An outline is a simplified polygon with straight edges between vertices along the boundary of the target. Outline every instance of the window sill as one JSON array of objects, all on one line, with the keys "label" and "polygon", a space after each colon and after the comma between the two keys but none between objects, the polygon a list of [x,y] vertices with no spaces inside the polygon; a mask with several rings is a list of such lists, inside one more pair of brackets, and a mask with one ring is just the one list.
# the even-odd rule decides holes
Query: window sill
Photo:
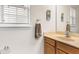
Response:
[{"label": "window sill", "polygon": [[0,27],[23,27],[30,28],[32,26],[29,24],[0,24]]}]

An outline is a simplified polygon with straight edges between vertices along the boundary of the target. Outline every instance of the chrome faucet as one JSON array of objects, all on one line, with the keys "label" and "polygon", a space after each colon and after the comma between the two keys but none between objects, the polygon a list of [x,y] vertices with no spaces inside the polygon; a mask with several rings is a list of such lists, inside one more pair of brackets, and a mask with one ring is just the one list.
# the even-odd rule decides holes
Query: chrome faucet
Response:
[{"label": "chrome faucet", "polygon": [[65,33],[66,37],[70,37],[70,25],[67,21],[66,29]]}]

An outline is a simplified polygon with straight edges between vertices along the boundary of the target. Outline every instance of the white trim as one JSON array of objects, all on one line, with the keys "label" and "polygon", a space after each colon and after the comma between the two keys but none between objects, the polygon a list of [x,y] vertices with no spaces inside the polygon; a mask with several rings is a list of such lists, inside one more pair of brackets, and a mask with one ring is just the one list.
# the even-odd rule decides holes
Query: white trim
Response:
[{"label": "white trim", "polygon": [[25,27],[30,28],[32,26],[29,24],[0,24],[0,27]]}]

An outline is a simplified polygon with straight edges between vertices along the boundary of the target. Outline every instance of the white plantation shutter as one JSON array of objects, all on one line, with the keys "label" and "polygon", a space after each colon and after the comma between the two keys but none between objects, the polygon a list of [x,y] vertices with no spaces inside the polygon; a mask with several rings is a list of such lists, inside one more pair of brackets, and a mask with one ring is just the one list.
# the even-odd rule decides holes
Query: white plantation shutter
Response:
[{"label": "white plantation shutter", "polygon": [[70,22],[71,28],[71,32],[77,32],[76,20],[76,9],[74,8],[70,8]]},{"label": "white plantation shutter", "polygon": [[7,6],[3,6],[4,10],[3,8],[3,15],[4,13],[3,18],[5,23],[15,23],[16,21],[16,7]]},{"label": "white plantation shutter", "polygon": [[[7,23],[29,23],[29,8],[24,6],[25,5],[2,5],[4,6],[0,6],[0,12],[2,7],[2,14],[1,13],[0,16],[2,15],[2,18],[1,16],[0,19],[3,19],[1,20],[0,21],[0,22]],[[3,20],[3,21],[2,22],[2,20]]]},{"label": "white plantation shutter", "polygon": [[[18,8],[17,9],[17,15],[16,20],[17,18],[16,22],[19,23],[26,23],[24,22],[28,23],[28,9]],[[27,20],[27,21],[26,22],[26,20]]]},{"label": "white plantation shutter", "polygon": [[0,5],[0,22],[2,22],[2,7]]}]

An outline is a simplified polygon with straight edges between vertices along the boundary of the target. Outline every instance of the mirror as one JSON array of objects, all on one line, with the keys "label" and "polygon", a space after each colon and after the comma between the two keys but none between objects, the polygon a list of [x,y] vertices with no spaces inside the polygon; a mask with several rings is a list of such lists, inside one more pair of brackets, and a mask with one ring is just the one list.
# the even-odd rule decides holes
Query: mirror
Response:
[{"label": "mirror", "polygon": [[57,5],[57,32],[65,32],[65,30],[67,22],[69,22],[70,26],[70,31],[73,33],[79,33],[79,5]]}]

